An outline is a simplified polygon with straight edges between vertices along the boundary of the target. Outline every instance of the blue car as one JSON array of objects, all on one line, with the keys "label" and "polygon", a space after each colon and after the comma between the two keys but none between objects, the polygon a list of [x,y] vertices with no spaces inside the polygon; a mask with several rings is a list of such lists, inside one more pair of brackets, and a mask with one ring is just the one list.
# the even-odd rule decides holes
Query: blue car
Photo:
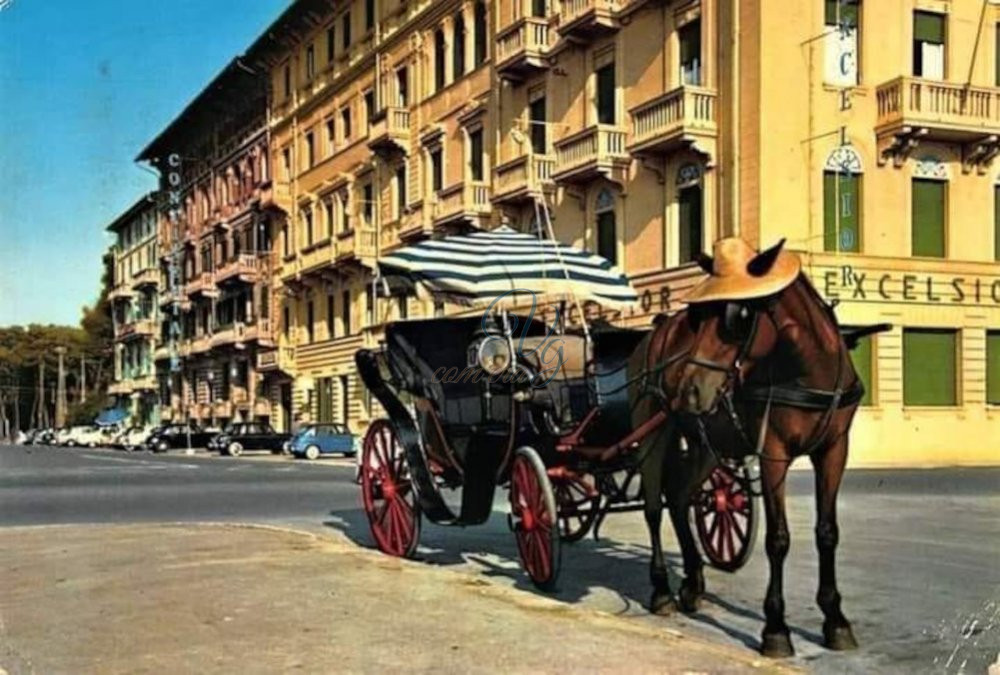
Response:
[{"label": "blue car", "polygon": [[314,460],[325,454],[341,454],[347,458],[356,455],[356,438],[344,425],[336,423],[320,423],[309,425],[301,429],[288,443],[288,451],[297,457]]}]

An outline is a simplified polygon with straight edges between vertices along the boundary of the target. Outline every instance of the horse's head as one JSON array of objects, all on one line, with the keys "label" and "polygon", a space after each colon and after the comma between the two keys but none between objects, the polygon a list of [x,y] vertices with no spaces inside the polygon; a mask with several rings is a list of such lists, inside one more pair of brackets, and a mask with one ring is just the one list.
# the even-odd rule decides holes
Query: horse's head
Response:
[{"label": "horse's head", "polygon": [[[779,333],[771,308],[780,294],[779,290],[763,296],[734,299],[711,299],[690,304],[687,310],[687,320],[694,336],[692,349],[685,360],[678,364],[680,371],[678,378],[674,404],[679,411],[694,414],[710,413],[716,409],[723,397],[748,375],[755,365],[771,353],[777,345]],[[754,256],[745,263],[745,274],[751,278],[764,278],[771,272],[783,245],[783,242]],[[714,274],[715,262],[710,256],[701,255],[698,263],[710,274]]]}]

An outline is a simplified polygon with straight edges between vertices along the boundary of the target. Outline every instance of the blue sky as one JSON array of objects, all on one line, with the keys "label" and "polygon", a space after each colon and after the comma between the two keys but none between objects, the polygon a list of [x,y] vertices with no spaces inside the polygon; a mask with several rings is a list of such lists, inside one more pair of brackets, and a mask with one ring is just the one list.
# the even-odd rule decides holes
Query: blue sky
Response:
[{"label": "blue sky", "polygon": [[98,296],[102,254],[111,241],[103,228],[143,193],[156,187],[156,178],[134,164],[133,159],[234,55],[240,53],[277,17],[289,0],[172,0],[165,2],[124,0],[13,0],[0,14],[0,326],[33,322],[77,324],[82,307]]}]

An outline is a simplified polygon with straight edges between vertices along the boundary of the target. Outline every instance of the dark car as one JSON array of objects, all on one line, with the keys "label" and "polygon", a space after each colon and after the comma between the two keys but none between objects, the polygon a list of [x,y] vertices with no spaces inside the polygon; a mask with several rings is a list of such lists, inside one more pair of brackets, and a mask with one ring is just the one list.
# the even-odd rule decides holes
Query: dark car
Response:
[{"label": "dark car", "polygon": [[165,452],[170,449],[193,448],[207,447],[209,443],[218,432],[206,430],[194,424],[165,424],[154,430],[144,445],[148,449],[154,452]]},{"label": "dark car", "polygon": [[276,432],[267,424],[251,422],[234,424],[213,440],[212,447],[219,450],[223,454],[233,456],[239,456],[246,450],[266,450],[276,454],[281,453],[286,442],[291,438],[290,434]]}]

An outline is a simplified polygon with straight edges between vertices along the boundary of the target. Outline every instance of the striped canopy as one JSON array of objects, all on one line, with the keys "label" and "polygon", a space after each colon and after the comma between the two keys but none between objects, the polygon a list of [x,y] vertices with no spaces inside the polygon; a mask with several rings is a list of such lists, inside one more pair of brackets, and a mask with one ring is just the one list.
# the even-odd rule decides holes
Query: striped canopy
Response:
[{"label": "striped canopy", "polygon": [[519,298],[507,296],[506,301],[524,300],[531,292],[541,301],[562,298],[594,301],[602,305],[619,306],[636,302],[638,296],[626,277],[606,259],[551,240],[521,233],[505,226],[489,232],[477,232],[424,241],[381,257],[379,263],[381,273],[388,278],[402,277],[407,282],[467,304],[489,304],[502,295],[514,292]]}]

